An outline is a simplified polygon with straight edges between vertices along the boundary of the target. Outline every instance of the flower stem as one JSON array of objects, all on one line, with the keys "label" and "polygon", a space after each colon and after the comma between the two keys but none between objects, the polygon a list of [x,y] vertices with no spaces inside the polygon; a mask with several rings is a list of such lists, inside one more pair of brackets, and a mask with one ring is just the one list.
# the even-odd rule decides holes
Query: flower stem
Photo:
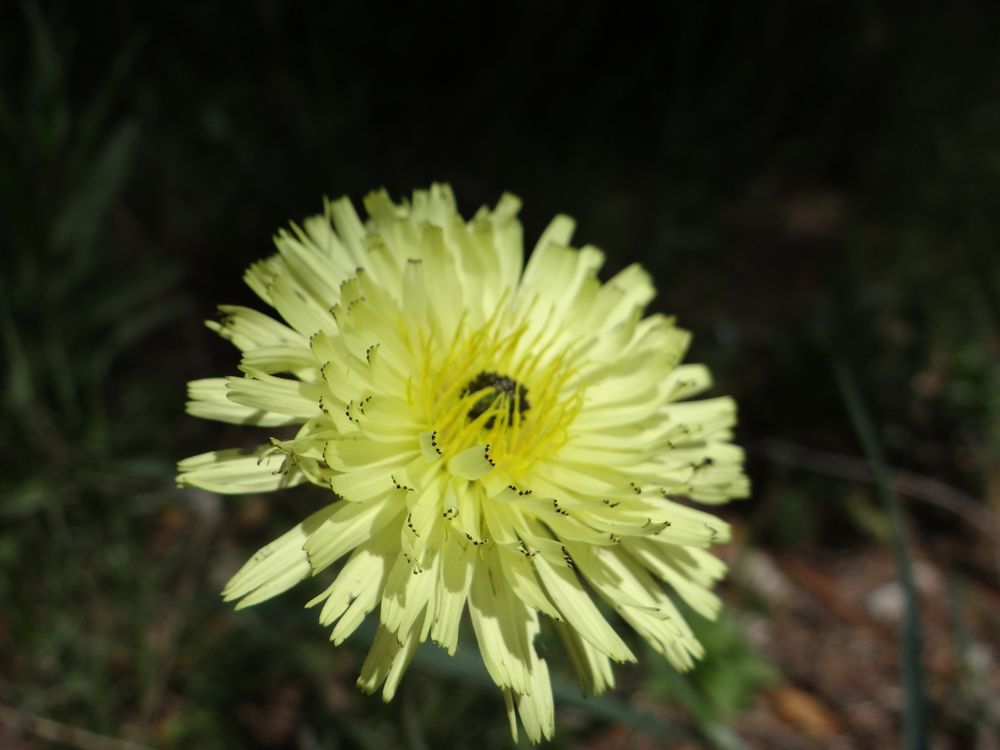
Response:
[{"label": "flower stem", "polygon": [[923,684],[923,671],[922,658],[923,640],[918,601],[909,552],[900,516],[891,489],[882,448],[850,367],[842,360],[835,357],[832,362],[837,383],[854,430],[861,443],[870,467],[880,499],[889,518],[891,541],[905,601],[905,618],[901,635],[901,671],[905,694],[902,747],[906,750],[923,750],[928,747],[926,707]]}]

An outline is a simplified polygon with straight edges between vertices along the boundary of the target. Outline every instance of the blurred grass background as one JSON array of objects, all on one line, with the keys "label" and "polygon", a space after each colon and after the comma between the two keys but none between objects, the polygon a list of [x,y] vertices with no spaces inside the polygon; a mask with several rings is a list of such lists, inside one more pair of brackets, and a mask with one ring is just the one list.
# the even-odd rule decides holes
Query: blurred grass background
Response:
[{"label": "blurred grass background", "polygon": [[[320,210],[322,195],[354,197],[383,185],[399,196],[435,180],[451,181],[467,214],[507,190],[521,195],[529,240],[559,210],[578,218],[578,237],[608,252],[608,272],[639,259],[659,280],[656,308],[675,314],[695,335],[691,358],[711,365],[722,391],[737,396],[755,497],[725,511],[739,533],[724,553],[735,573],[722,589],[728,606],[720,623],[694,622],[710,654],[692,675],[678,676],[654,657],[619,672],[620,689],[606,699],[582,701],[556,645],[558,747],[886,747],[899,745],[909,705],[910,747],[996,748],[999,685],[997,516],[1000,494],[1000,8],[983,2],[951,7],[829,3],[665,4],[643,14],[623,6],[493,8],[488,19],[463,5],[379,7],[361,4],[53,2],[0,5],[0,369],[3,378],[0,491],[0,748],[346,748],[509,747],[502,705],[471,648],[450,661],[425,648],[392,706],[353,690],[365,637],[335,651],[295,595],[234,615],[216,593],[244,558],[322,499],[317,489],[238,499],[173,489],[174,461],[211,448],[256,442],[258,434],[183,416],[185,380],[233,372],[235,354],[201,326],[219,303],[256,304],[240,280],[245,265],[271,252],[269,237],[286,222]],[[877,500],[866,456],[833,373],[840,366],[871,430],[908,549],[925,649],[901,651],[896,632],[906,625],[906,591],[892,558],[893,514]],[[927,706],[903,697],[916,686]]]}]

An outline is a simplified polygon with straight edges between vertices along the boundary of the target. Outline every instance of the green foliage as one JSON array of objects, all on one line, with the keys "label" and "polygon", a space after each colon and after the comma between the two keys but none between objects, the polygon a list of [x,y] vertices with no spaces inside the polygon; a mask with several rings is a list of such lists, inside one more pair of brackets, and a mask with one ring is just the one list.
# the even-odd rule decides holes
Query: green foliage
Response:
[{"label": "green foliage", "polygon": [[685,609],[685,613],[696,635],[706,648],[706,655],[689,674],[679,674],[648,648],[643,661],[649,674],[648,689],[666,701],[680,703],[694,719],[703,737],[713,746],[724,750],[743,747],[738,738],[726,727],[738,714],[752,706],[756,693],[778,681],[780,674],[776,667],[757,654],[747,641],[735,617],[727,612],[714,622],[698,616]]},{"label": "green foliage", "polygon": [[777,682],[780,674],[776,667],[764,659],[752,648],[733,614],[725,613],[716,621],[699,621],[696,632],[706,651],[706,658],[697,665],[691,676],[692,680],[705,695],[713,717],[716,723],[724,723],[731,720],[740,712],[750,707],[758,691]]},{"label": "green foliage", "polygon": [[[10,446],[12,462],[23,474],[6,477],[22,500],[38,493],[21,493],[21,480],[79,470],[85,461],[96,471],[131,439],[109,404],[112,389],[134,389],[137,384],[116,382],[114,369],[125,352],[187,308],[183,298],[167,294],[179,278],[181,265],[120,244],[120,233],[112,241],[111,224],[132,221],[120,200],[132,176],[139,131],[128,117],[112,120],[112,105],[137,48],[133,43],[125,45],[93,97],[76,107],[70,100],[72,59],[62,55],[54,35],[35,3],[24,5],[30,43],[30,75],[19,91],[14,81],[7,81],[0,135],[0,200],[3,207],[3,244],[10,249],[10,261],[0,272],[0,331],[6,384],[2,406],[4,422],[23,426],[22,437]],[[79,488],[82,477],[77,472],[73,483]],[[49,470],[36,470],[42,460]]]},{"label": "green foliage", "polygon": [[0,682],[0,697],[46,715],[70,715],[83,726],[114,732],[140,690],[126,665],[142,650],[147,624],[135,614],[151,606],[156,585],[169,567],[138,576],[145,553],[135,531],[141,494],[163,485],[172,463],[146,424],[132,419],[126,406],[139,401],[146,419],[162,419],[164,404],[151,380],[124,377],[123,360],[147,337],[188,307],[183,297],[172,291],[182,267],[127,245],[115,227],[132,221],[122,199],[133,177],[139,131],[129,117],[117,114],[122,83],[137,49],[127,44],[92,96],[81,102],[72,97],[74,65],[36,3],[25,3],[22,31],[27,37],[26,78],[19,80],[7,70],[0,107],[0,240],[5,250],[0,276],[0,348],[4,468],[0,483],[0,631],[19,646],[0,657],[0,673],[15,676],[16,683]]}]

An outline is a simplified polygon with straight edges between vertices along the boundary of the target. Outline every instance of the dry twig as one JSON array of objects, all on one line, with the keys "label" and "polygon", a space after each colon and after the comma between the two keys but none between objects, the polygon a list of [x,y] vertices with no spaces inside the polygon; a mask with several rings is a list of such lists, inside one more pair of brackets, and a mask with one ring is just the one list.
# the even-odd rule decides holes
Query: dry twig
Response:
[{"label": "dry twig", "polygon": [[[975,498],[941,481],[899,469],[889,469],[889,478],[897,494],[928,504],[957,515],[995,544],[1000,543],[1000,531],[997,527],[997,520]],[[828,476],[851,481],[870,483],[874,481],[867,463],[862,458],[801,446],[781,440],[765,440],[758,445],[758,452],[771,462],[792,468],[801,469]]]},{"label": "dry twig", "polygon": [[148,746],[129,741],[106,736],[39,716],[24,710],[0,704],[0,725],[4,730],[0,735],[0,741],[25,733],[46,741],[56,742],[82,750],[153,750]]}]

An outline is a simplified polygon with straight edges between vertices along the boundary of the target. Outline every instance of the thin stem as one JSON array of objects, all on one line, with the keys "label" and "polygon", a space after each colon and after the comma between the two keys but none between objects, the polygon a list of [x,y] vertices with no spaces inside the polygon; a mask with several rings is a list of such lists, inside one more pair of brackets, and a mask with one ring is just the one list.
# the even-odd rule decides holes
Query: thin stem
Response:
[{"label": "thin stem", "polygon": [[901,669],[905,696],[902,747],[906,750],[924,750],[928,747],[926,707],[923,685],[922,647],[923,641],[918,599],[912,571],[912,566],[900,516],[892,494],[884,455],[869,414],[849,366],[836,356],[833,360],[834,374],[854,430],[861,443],[869,463],[879,497],[889,518],[892,547],[905,599],[905,618],[901,635]]}]

